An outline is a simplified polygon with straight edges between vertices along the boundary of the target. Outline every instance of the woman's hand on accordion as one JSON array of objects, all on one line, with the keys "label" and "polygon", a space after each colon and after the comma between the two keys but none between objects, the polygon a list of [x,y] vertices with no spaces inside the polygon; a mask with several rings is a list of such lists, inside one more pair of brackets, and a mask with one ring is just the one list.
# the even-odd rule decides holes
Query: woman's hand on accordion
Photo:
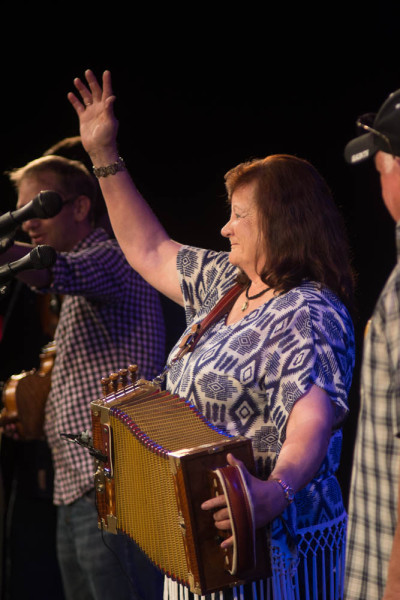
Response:
[{"label": "woman's hand on accordion", "polygon": [[[231,466],[240,465],[248,488],[253,510],[256,529],[267,524],[284,511],[288,504],[284,489],[276,480],[280,479],[297,491],[303,488],[316,474],[326,454],[335,420],[335,414],[332,402],[327,393],[313,384],[306,394],[294,404],[288,420],[285,440],[272,473],[269,480],[261,480],[250,474],[244,465],[232,455],[228,455],[228,462]],[[230,530],[231,526],[225,496],[221,495],[208,500],[201,505],[204,510],[214,510],[214,518],[216,527],[221,530]],[[220,545],[226,547],[232,545],[233,540],[231,536]]]},{"label": "woman's hand on accordion", "polygon": [[[287,502],[279,486],[274,481],[263,481],[252,475],[249,472],[241,461],[235,458],[232,454],[227,454],[227,461],[230,466],[239,466],[244,476],[249,492],[250,498],[253,508],[255,524],[256,529],[265,525],[271,521],[280,514],[287,507]],[[227,506],[225,495],[221,494],[204,502],[201,507],[204,510],[212,510],[216,528],[225,531],[232,530],[232,527]],[[233,545],[233,538],[231,535],[221,543],[221,547],[225,548]]]}]

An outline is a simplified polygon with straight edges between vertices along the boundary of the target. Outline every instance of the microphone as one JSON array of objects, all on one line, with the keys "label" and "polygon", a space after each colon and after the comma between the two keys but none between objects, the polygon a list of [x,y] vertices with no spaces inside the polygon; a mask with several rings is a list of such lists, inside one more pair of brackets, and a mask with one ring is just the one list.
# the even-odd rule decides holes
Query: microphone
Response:
[{"label": "microphone", "polygon": [[32,249],[28,254],[21,258],[0,267],[0,284],[7,282],[9,280],[22,271],[33,269],[42,269],[49,268],[54,265],[57,257],[57,254],[53,247],[46,245],[39,245]]},{"label": "microphone", "polygon": [[17,226],[23,222],[33,218],[47,219],[56,215],[60,212],[63,204],[61,196],[57,193],[53,191],[42,191],[23,207],[14,211],[10,211],[1,216],[0,217],[0,235],[6,234],[15,229]]}]

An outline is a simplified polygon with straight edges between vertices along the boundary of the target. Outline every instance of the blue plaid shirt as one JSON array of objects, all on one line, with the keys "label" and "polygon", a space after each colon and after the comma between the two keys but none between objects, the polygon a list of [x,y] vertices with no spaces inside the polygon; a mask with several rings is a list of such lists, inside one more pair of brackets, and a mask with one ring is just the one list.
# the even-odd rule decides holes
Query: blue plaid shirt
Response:
[{"label": "blue plaid shirt", "polygon": [[159,373],[164,363],[165,335],[161,305],[157,292],[140,277],[127,262],[116,241],[110,239],[102,229],[96,229],[76,245],[72,252],[59,254],[53,269],[53,280],[51,291],[64,295],[60,316],[55,336],[57,354],[52,373],[52,387],[45,408],[45,433],[52,451],[55,471],[54,492],[54,504],[70,504],[93,487],[93,460],[88,451],[60,437],[60,433],[80,433],[91,428],[90,402],[101,396],[101,378],[132,364],[138,364],[140,377],[151,378]]},{"label": "blue plaid shirt", "polygon": [[377,600],[383,596],[387,578],[388,566],[397,519],[398,488],[400,465],[400,258],[400,223],[396,225],[397,262],[379,298],[366,332],[361,378],[361,400],[350,493],[348,546],[346,572],[346,600]]}]

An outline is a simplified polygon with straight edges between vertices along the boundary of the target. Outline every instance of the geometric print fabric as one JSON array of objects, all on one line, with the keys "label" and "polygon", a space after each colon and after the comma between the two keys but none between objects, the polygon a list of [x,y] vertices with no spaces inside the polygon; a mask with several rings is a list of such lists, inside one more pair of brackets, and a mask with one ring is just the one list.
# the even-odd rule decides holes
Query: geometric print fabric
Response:
[{"label": "geometric print fabric", "polygon": [[[212,424],[233,435],[241,434],[251,438],[259,477],[267,478],[275,463],[285,438],[286,424],[294,403],[302,397],[313,383],[327,392],[335,406],[337,428],[332,436],[327,455],[313,481],[296,495],[295,500],[284,513],[288,525],[285,530],[290,530],[295,537],[320,524],[343,516],[344,508],[339,486],[334,475],[339,463],[341,447],[341,432],[339,427],[348,411],[347,399],[351,383],[355,356],[354,330],[350,315],[339,299],[329,290],[314,282],[304,281],[302,285],[270,300],[235,323],[226,326],[224,317],[205,332],[192,352],[173,364],[168,376],[167,387],[170,392],[177,393],[196,405]],[[230,264],[228,253],[208,251],[186,246],[179,251],[177,266],[184,298],[187,326],[202,319],[235,282],[238,269]],[[171,350],[171,357],[175,356],[177,346]],[[296,503],[302,509],[297,512]]]}]

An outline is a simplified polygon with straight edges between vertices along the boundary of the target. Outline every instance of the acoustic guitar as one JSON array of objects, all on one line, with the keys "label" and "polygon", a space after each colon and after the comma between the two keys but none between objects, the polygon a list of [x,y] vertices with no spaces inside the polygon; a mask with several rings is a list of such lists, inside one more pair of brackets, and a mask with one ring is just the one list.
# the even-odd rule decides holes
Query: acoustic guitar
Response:
[{"label": "acoustic guitar", "polygon": [[15,423],[20,440],[32,440],[43,439],[44,407],[51,387],[51,374],[56,354],[56,346],[54,340],[44,346],[41,351],[39,368],[28,371],[23,371],[19,374],[13,375],[5,382],[2,393],[3,408],[0,413],[0,427]]}]

